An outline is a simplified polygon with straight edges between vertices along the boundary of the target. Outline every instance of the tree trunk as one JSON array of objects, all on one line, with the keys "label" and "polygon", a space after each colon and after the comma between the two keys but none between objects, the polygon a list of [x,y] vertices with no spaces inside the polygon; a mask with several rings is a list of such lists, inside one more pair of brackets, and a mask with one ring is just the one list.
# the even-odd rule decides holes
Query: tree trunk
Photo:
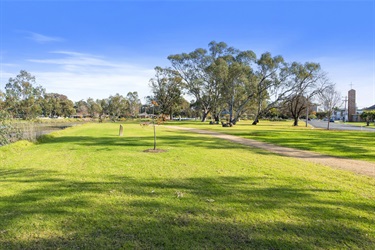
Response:
[{"label": "tree trunk", "polygon": [[253,125],[257,125],[257,124],[259,121],[259,117],[261,113],[261,102],[258,102],[258,108],[256,116],[252,124]]},{"label": "tree trunk", "polygon": [[256,115],[256,116],[252,124],[253,125],[257,125],[257,124],[259,121],[259,115]]},{"label": "tree trunk", "polygon": [[219,115],[217,114],[215,114],[214,117],[215,122],[219,122],[220,118],[219,120]]},{"label": "tree trunk", "polygon": [[295,117],[294,120],[293,126],[298,126],[298,119],[299,121],[298,117]]},{"label": "tree trunk", "polygon": [[201,122],[205,122],[208,114],[210,112],[205,110],[203,113],[202,119]]},{"label": "tree trunk", "polygon": [[154,139],[154,144],[153,149],[156,150],[156,132],[155,121],[155,117],[153,117],[153,125]]}]

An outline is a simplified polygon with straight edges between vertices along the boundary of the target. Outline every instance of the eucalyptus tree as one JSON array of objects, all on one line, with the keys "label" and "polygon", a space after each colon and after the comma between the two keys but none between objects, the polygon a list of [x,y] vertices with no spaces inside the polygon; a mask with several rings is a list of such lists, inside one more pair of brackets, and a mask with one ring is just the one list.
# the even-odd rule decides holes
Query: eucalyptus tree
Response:
[{"label": "eucalyptus tree", "polygon": [[[270,53],[266,52],[261,55],[259,59],[256,60],[256,68],[254,72],[249,75],[250,79],[254,82],[255,86],[255,90],[253,94],[250,98],[254,98],[256,105],[255,117],[253,123],[255,126],[259,121],[260,116],[272,108],[282,100],[292,89],[291,87],[286,85],[285,79],[288,77],[286,65],[282,56],[278,56],[272,57]],[[269,99],[273,96],[273,100]]]},{"label": "eucalyptus tree", "polygon": [[94,118],[99,115],[101,111],[101,107],[100,106],[93,98],[89,97],[86,101],[86,103],[87,111],[91,118]]},{"label": "eucalyptus tree", "polygon": [[14,117],[19,117],[25,119],[29,119],[34,118],[42,113],[41,104],[45,91],[43,87],[36,84],[35,76],[33,76],[25,70],[21,70],[19,74],[14,78],[10,78],[8,82],[5,87],[5,98],[4,105],[6,110]]},{"label": "eucalyptus tree", "polygon": [[96,101],[95,101],[97,105],[99,116],[99,122],[101,122],[105,119],[109,112],[109,100],[107,99],[96,99]]},{"label": "eucalyptus tree", "polygon": [[129,116],[134,117],[136,117],[139,113],[140,108],[142,105],[142,104],[139,98],[137,90],[133,92],[128,92],[127,96],[126,94],[126,99],[128,103],[128,108]]},{"label": "eucalyptus tree", "polygon": [[181,101],[179,106],[179,110],[177,111],[177,115],[184,117],[190,117],[188,118],[195,117],[196,117],[194,113],[194,109],[192,107],[191,103],[187,100],[185,98],[181,97]]},{"label": "eucalyptus tree", "polygon": [[43,100],[41,105],[43,113],[44,116],[50,117],[59,116],[68,117],[74,114],[75,114],[76,110],[75,111],[74,103],[70,100],[69,100],[67,96],[61,94],[55,93],[46,93]]},{"label": "eucalyptus tree", "polygon": [[81,115],[84,116],[89,114],[89,108],[87,103],[84,99],[80,99],[82,100],[77,101],[74,106],[76,110],[77,115]]},{"label": "eucalyptus tree", "polygon": [[157,102],[160,112],[164,114],[169,114],[171,120],[173,116],[173,109],[181,103],[182,87],[182,78],[178,75],[176,71],[168,68],[155,67],[155,77],[150,79],[149,83],[153,93],[154,94],[153,99]]},{"label": "eucalyptus tree", "polygon": [[173,68],[177,74],[182,80],[187,91],[190,95],[194,96],[196,105],[199,105],[203,112],[202,121],[206,120],[208,114],[212,111],[217,111],[221,101],[221,96],[222,82],[211,77],[207,69],[216,59],[228,53],[230,50],[224,42],[217,43],[213,41],[209,45],[209,51],[199,48],[190,53],[186,53],[171,55],[168,58],[171,63]]},{"label": "eucalyptus tree", "polygon": [[112,96],[112,94],[108,99],[108,113],[112,121],[116,121],[119,117],[124,116],[125,116],[126,112],[128,109],[128,103],[125,97],[117,93],[116,94]]},{"label": "eucalyptus tree", "polygon": [[76,111],[75,110],[73,102],[70,100],[64,95],[60,95],[59,98],[60,109],[58,115],[64,117],[69,117],[75,114]]},{"label": "eucalyptus tree", "polygon": [[[213,41],[208,44],[209,50],[197,49],[189,54],[185,53],[174,55],[168,57],[177,73],[182,79],[189,94],[193,95],[196,99],[195,104],[200,106],[203,111],[202,121],[204,121],[210,111],[217,121],[222,110],[227,109],[230,114],[230,122],[234,121],[236,114],[240,114],[242,110],[248,101],[244,100],[242,103],[238,98],[244,98],[245,92],[245,100],[249,96],[248,92],[248,80],[246,77],[247,72],[251,70],[250,63],[255,60],[255,54],[251,51],[241,51],[232,47],[228,47],[227,43],[221,42],[217,43]],[[235,103],[241,103],[242,106],[236,107]]]},{"label": "eucalyptus tree", "polygon": [[251,74],[253,74],[253,64],[256,58],[256,54],[252,51],[249,50],[245,51],[239,51],[227,61],[228,69],[228,76],[224,82],[223,86],[224,88],[223,94],[227,102],[229,114],[229,118],[230,122],[235,124],[238,120],[241,115],[245,110],[251,102],[254,96],[255,90],[254,82],[252,80]]}]

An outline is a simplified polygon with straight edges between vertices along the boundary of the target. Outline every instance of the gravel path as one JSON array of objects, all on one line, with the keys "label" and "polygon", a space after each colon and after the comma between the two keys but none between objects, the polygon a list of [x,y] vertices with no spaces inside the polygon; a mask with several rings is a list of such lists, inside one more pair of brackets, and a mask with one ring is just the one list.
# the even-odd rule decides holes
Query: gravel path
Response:
[{"label": "gravel path", "polygon": [[320,154],[308,151],[289,148],[278,146],[271,144],[250,139],[243,138],[236,136],[224,134],[206,130],[202,130],[198,129],[175,126],[164,126],[171,129],[188,131],[196,133],[203,134],[241,144],[266,150],[280,155],[297,158],[311,162],[320,164],[334,168],[339,169],[351,171],[358,174],[369,176],[375,178],[375,164],[370,162],[355,160],[339,158]]}]

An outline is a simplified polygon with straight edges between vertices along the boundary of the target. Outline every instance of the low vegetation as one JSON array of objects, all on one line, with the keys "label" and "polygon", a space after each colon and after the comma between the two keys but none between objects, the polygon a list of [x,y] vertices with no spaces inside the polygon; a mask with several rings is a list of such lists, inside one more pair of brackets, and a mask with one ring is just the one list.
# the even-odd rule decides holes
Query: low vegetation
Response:
[{"label": "low vegetation", "polygon": [[[116,249],[123,248],[146,249],[329,249],[373,249],[375,245],[375,179],[271,154],[267,152],[200,135],[173,131],[162,126],[158,127],[158,147],[168,151],[156,154],[142,152],[153,146],[153,131],[151,126],[140,126],[136,124],[124,124],[124,137],[118,137],[119,123],[102,123],[77,126],[45,136],[38,144],[22,141],[0,148],[0,249]],[[265,127],[235,125],[230,131],[244,136],[253,130],[253,135],[266,138],[265,134],[275,133],[279,130],[270,123]],[[276,140],[283,135],[280,130],[275,136]]]}]

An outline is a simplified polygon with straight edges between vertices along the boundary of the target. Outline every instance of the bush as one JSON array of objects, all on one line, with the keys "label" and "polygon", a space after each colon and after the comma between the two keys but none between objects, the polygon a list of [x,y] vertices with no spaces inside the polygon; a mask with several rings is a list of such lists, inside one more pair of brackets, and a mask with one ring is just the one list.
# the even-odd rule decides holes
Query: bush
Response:
[{"label": "bush", "polygon": [[14,142],[18,140],[22,137],[22,134],[20,130],[15,126],[11,123],[10,116],[6,111],[0,111],[0,146],[1,146]]}]

